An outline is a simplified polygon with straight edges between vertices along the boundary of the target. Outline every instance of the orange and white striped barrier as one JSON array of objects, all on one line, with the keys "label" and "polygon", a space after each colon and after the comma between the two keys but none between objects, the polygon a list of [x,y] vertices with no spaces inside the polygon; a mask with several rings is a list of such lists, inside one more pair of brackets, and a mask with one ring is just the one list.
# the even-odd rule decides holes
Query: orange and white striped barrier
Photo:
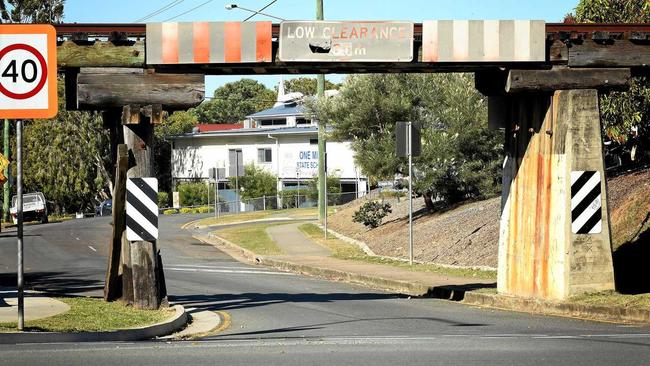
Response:
[{"label": "orange and white striped barrier", "polygon": [[146,25],[146,63],[150,65],[173,64],[244,63],[260,63],[272,61],[272,22],[180,22],[178,23],[151,23]]},{"label": "orange and white striped barrier", "polygon": [[545,40],[546,34],[544,21],[532,20],[430,20],[423,22],[422,39],[422,62],[544,62],[546,55]]}]

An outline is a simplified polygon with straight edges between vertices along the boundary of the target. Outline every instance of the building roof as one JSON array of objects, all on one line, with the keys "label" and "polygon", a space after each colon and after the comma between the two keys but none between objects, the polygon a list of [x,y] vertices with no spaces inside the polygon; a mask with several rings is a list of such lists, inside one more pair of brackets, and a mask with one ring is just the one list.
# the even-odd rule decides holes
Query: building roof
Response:
[{"label": "building roof", "polygon": [[241,129],[245,127],[244,126],[243,123],[236,123],[232,124],[197,124],[196,128],[197,128],[199,133],[211,132],[216,131],[221,131]]},{"label": "building roof", "polygon": [[[194,138],[217,137],[249,136],[270,135],[318,135],[318,127],[314,126],[308,127],[290,127],[268,128],[242,128],[231,130],[222,130],[198,133],[190,133],[183,135],[170,137],[172,139],[190,139]],[[329,127],[327,131],[331,130]]]},{"label": "building roof", "polygon": [[290,103],[264,110],[247,116],[247,118],[258,119],[274,117],[281,117],[293,115],[297,115],[301,116],[305,114],[306,108],[302,105],[294,103]]}]

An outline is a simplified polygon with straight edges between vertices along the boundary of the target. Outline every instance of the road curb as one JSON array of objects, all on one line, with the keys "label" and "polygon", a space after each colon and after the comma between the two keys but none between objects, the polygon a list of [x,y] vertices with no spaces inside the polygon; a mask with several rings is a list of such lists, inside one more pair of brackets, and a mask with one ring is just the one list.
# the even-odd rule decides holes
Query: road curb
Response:
[{"label": "road curb", "polygon": [[202,239],[208,243],[216,246],[226,247],[228,254],[233,254],[246,261],[274,268],[282,271],[302,274],[331,280],[356,284],[376,289],[412,296],[443,297],[447,296],[447,288],[432,287],[420,284],[409,282],[364,275],[356,273],[311,266],[299,264],[274,258],[260,256],[227,240],[212,233],[210,233],[207,238]]},{"label": "road curb", "polygon": [[462,296],[462,302],[466,304],[512,311],[558,316],[619,323],[623,322],[642,323],[650,323],[650,311],[646,310],[625,308],[626,307],[611,307],[577,304],[551,301],[529,298],[521,298],[511,296],[468,291],[463,294],[457,293],[458,297]]},{"label": "road curb", "polygon": [[207,242],[213,245],[226,247],[230,253],[235,252],[242,259],[284,271],[297,273],[332,280],[357,284],[372,288],[389,291],[410,296],[429,297],[460,302],[464,304],[519,312],[611,322],[617,322],[650,323],[650,311],[617,307],[608,307],[555,302],[528,298],[522,298],[472,291],[460,286],[431,286],[358,274],[354,273],[311,266],[260,256],[229,241],[214,234],[210,234]]},{"label": "road curb", "polygon": [[128,329],[103,332],[81,332],[71,333],[47,332],[0,333],[0,344],[40,343],[81,342],[96,342],[135,341],[154,338],[164,336],[178,331],[187,325],[189,316],[182,305],[174,305],[175,313],[173,317],[164,321],[150,326]]}]

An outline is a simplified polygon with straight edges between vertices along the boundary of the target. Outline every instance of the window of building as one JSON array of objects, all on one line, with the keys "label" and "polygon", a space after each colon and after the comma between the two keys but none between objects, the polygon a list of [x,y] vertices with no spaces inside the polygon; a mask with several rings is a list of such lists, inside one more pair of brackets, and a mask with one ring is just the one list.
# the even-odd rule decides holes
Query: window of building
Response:
[{"label": "window of building", "polygon": [[311,120],[304,118],[296,118],[296,125],[307,125],[311,124]]},{"label": "window of building", "polygon": [[270,149],[258,149],[258,162],[261,163],[271,163],[272,161],[272,150]]},{"label": "window of building", "polygon": [[279,126],[286,125],[287,123],[286,119],[271,119],[267,120],[260,120],[260,125],[263,126]]},{"label": "window of building", "polygon": [[310,139],[309,141],[310,145],[318,145],[318,139]]}]

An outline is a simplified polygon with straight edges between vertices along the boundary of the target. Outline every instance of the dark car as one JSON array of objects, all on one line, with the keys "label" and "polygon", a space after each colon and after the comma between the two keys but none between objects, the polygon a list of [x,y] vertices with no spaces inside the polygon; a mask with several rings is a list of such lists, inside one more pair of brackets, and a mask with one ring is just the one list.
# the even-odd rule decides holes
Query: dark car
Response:
[{"label": "dark car", "polygon": [[109,199],[104,201],[97,206],[95,210],[95,215],[98,216],[111,216],[112,214],[112,201],[113,200]]}]

